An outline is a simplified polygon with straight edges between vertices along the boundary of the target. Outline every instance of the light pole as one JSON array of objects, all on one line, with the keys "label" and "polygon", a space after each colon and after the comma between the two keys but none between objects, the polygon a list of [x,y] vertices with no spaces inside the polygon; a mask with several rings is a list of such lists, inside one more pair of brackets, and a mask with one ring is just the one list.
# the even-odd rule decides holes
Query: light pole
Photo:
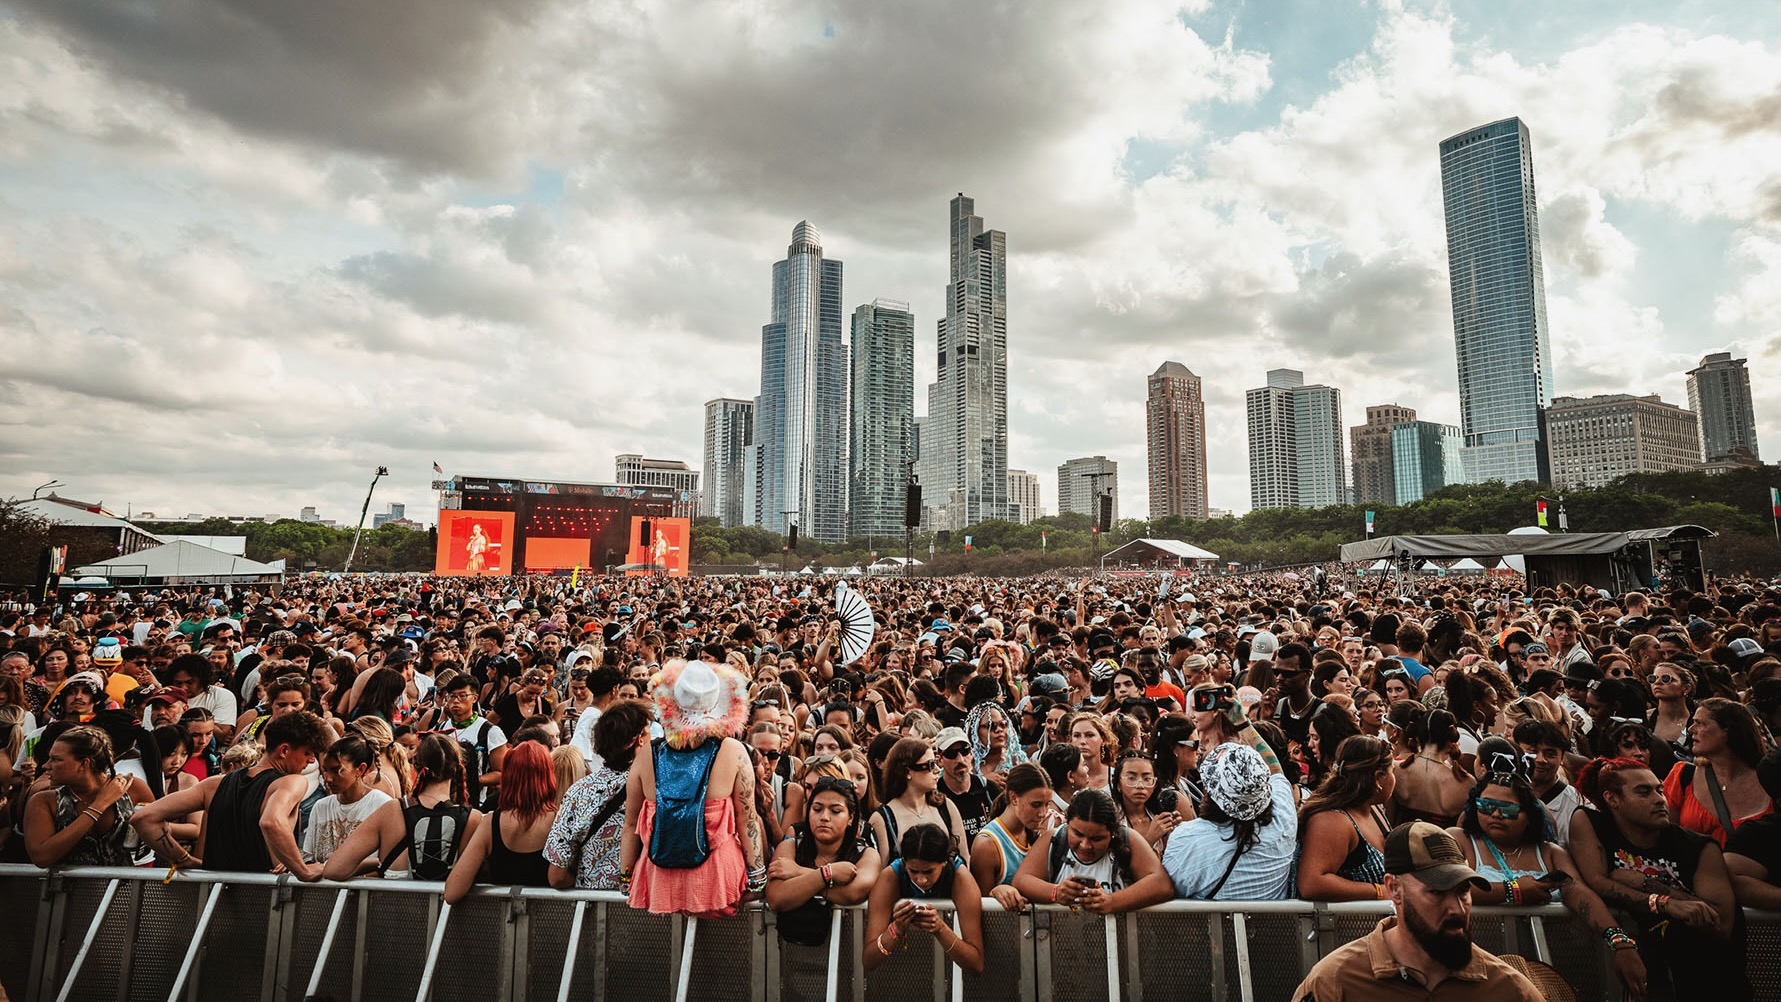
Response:
[{"label": "light pole", "polygon": [[343,569],[343,574],[349,573],[361,538],[369,506],[376,484],[380,478],[387,476],[389,472],[387,467],[378,466],[368,489],[368,490],[355,533],[354,539]]},{"label": "light pole", "polygon": [[1102,495],[1100,488],[1101,478],[1111,476],[1107,471],[1082,473],[1078,475],[1091,480],[1091,560],[1095,566],[1096,573],[1100,572],[1099,547],[1101,502]]},{"label": "light pole", "polygon": [[43,491],[64,486],[66,485],[57,479],[53,479],[49,482],[40,486],[33,491],[32,500],[36,500]]}]

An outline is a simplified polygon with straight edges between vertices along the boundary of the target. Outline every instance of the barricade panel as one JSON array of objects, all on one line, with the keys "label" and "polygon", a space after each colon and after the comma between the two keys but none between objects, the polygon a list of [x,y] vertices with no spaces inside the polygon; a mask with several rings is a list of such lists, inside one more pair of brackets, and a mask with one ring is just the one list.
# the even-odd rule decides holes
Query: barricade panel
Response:
[{"label": "barricade panel", "polygon": [[[428,909],[438,907],[438,899],[411,893],[380,893],[365,881],[355,885],[369,892],[364,940],[362,998],[367,1002],[414,1002],[428,948]],[[457,997],[450,989],[455,983],[443,974],[449,969],[461,977],[474,977],[478,986],[477,997],[493,997],[496,958],[493,950],[481,950],[466,932],[472,925],[456,906],[451,911],[448,936],[434,981],[433,999],[445,1000]],[[467,952],[484,961],[485,966],[448,966]]]},{"label": "barricade panel", "polygon": [[47,918],[48,904],[42,900],[47,881],[41,877],[0,875],[0,912],[6,920],[0,922],[0,983],[9,998],[22,999],[26,997],[26,984],[29,974],[36,930],[40,917]]},{"label": "barricade panel", "polygon": [[1176,913],[1172,914],[1140,914],[1134,917],[1136,939],[1127,941],[1127,950],[1136,948],[1136,963],[1144,996],[1149,999],[1193,1002],[1212,999],[1214,972],[1209,926],[1218,916]]},{"label": "barricade panel", "polygon": [[[292,939],[292,955],[285,986],[288,999],[302,1000],[315,965],[339,889],[330,887],[302,887],[296,890],[290,907],[294,909],[294,929]],[[357,927],[360,891],[355,891],[349,898],[341,916],[316,994],[319,998],[350,999],[354,964],[354,946]]]},{"label": "barricade panel", "polygon": [[984,974],[980,976],[964,975],[964,998],[970,1002],[1021,1002],[1024,990],[1030,999],[1031,988],[1022,984],[1022,953],[1031,954],[1032,942],[1024,936],[1028,926],[1020,914],[987,909],[982,916],[986,961]]},{"label": "barricade panel", "polygon": [[[198,984],[200,998],[220,1000],[256,996],[261,992],[264,964],[276,961],[276,956],[269,956],[266,947],[271,902],[278,889],[267,886],[224,884],[190,983]],[[199,909],[195,906],[184,922],[185,928],[191,929]]]}]

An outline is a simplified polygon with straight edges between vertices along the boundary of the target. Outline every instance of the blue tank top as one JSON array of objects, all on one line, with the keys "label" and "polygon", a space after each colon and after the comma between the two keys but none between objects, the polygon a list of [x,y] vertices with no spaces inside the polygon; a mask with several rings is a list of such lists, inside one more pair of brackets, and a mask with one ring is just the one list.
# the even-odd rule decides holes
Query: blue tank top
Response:
[{"label": "blue tank top", "polygon": [[997,846],[1002,860],[1002,866],[996,884],[1009,884],[1022,863],[1028,850],[1020,847],[998,819],[993,819],[983,830],[982,834],[991,837]]},{"label": "blue tank top", "polygon": [[951,899],[952,893],[952,883],[960,864],[955,858],[949,865],[945,866],[939,878],[931,889],[924,891],[910,879],[906,871],[903,859],[897,859],[890,864],[898,879],[899,885],[899,897],[912,899],[933,898]]}]

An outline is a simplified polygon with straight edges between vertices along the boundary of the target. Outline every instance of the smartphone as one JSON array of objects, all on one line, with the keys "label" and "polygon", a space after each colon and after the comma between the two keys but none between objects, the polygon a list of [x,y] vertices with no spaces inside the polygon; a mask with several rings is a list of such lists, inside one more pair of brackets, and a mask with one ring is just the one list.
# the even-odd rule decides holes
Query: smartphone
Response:
[{"label": "smartphone", "polygon": [[1097,889],[1101,886],[1101,882],[1096,878],[1077,875],[1070,878],[1086,888],[1091,889]]},{"label": "smartphone", "polygon": [[1569,872],[1563,871],[1553,871],[1541,875],[1536,878],[1538,882],[1548,884],[1563,884],[1571,880],[1572,876]]}]

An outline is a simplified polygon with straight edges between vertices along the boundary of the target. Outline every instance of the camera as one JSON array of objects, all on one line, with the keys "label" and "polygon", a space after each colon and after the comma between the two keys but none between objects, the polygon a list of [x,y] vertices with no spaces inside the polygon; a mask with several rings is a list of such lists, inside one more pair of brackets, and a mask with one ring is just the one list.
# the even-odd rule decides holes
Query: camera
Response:
[{"label": "camera", "polygon": [[1195,712],[1220,711],[1227,710],[1234,704],[1235,690],[1227,685],[1218,687],[1194,689],[1191,696],[1191,709]]}]

